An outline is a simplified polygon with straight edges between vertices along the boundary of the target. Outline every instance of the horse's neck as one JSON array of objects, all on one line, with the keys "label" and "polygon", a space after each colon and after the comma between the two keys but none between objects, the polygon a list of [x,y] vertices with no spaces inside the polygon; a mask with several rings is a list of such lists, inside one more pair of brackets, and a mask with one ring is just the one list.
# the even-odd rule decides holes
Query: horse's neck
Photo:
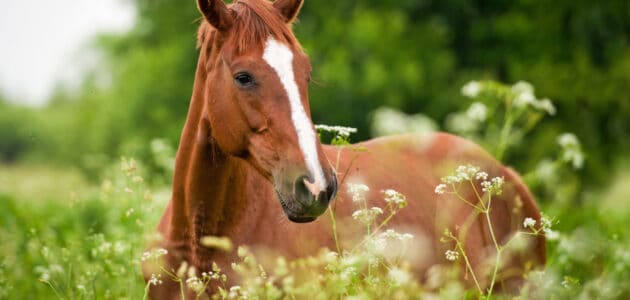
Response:
[{"label": "horse's neck", "polygon": [[183,130],[176,159],[173,183],[173,190],[169,225],[165,233],[168,239],[176,248],[181,248],[184,252],[192,247],[195,253],[199,245],[199,239],[205,236],[222,236],[227,235],[237,218],[232,214],[240,208],[245,206],[247,186],[250,169],[239,159],[227,156],[211,142],[209,123],[204,118],[203,84],[205,76],[198,70],[187,120]]}]

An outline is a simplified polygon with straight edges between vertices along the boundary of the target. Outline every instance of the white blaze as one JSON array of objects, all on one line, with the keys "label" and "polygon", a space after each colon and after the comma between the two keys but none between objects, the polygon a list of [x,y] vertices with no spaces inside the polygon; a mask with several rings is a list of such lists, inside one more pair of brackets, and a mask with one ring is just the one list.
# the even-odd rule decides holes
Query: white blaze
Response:
[{"label": "white blaze", "polygon": [[296,130],[300,148],[303,154],[307,167],[314,182],[312,185],[307,182],[304,183],[315,196],[326,187],[326,183],[321,166],[318,159],[318,154],[316,148],[316,135],[310,120],[307,116],[302,103],[298,87],[295,81],[293,69],[293,53],[288,47],[272,38],[269,38],[266,43],[263,55],[263,59],[275,70],[288,96],[293,124]]}]

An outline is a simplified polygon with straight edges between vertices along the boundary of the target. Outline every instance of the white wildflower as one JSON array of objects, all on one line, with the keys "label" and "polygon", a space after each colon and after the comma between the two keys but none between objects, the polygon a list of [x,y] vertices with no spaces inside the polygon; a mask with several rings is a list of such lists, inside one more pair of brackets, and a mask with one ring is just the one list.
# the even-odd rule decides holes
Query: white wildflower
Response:
[{"label": "white wildflower", "polygon": [[558,136],[557,140],[558,144],[562,147],[563,151],[562,156],[562,160],[565,162],[570,162],[575,169],[579,169],[583,167],[584,160],[584,156],[582,152],[580,143],[578,139],[574,134],[570,133],[565,133]]},{"label": "white wildflower", "polygon": [[537,221],[532,218],[529,217],[525,218],[523,223],[523,227],[528,228],[533,228],[534,225],[535,227],[536,222]]},{"label": "white wildflower", "polygon": [[371,238],[366,240],[367,249],[368,249],[372,252],[380,253],[384,253],[383,252],[387,246],[387,240],[382,236],[377,236],[379,237]]},{"label": "white wildflower", "polygon": [[196,293],[200,293],[201,292],[205,289],[205,285],[203,281],[197,277],[191,277],[187,279],[186,282],[187,287],[196,292]]},{"label": "white wildflower", "polygon": [[552,116],[556,114],[556,109],[550,99],[545,98],[539,101],[533,103],[533,106],[538,109],[546,112],[550,115]]},{"label": "white wildflower", "polygon": [[407,202],[406,197],[402,194],[392,189],[382,190],[383,194],[384,193],[385,197],[384,199],[386,203],[389,203],[394,204],[402,208],[402,207],[406,206]]},{"label": "white wildflower", "polygon": [[145,252],[142,254],[141,261],[145,261],[150,259],[155,260],[153,259],[157,259],[167,254],[168,252],[167,250],[162,248],[157,248],[159,249],[154,249],[150,251]]},{"label": "white wildflower", "polygon": [[438,194],[444,194],[447,187],[447,185],[445,184],[440,184],[435,187],[435,193]]},{"label": "white wildflower", "polygon": [[352,197],[352,201],[355,202],[360,202],[365,201],[365,194],[370,190],[368,186],[361,184],[348,183],[347,186],[348,193],[350,193]]},{"label": "white wildflower", "polygon": [[533,85],[532,86],[529,82],[523,81],[518,81],[518,82],[513,85],[512,85],[511,89],[512,93],[516,95],[524,93],[529,93],[533,94],[534,90]]},{"label": "white wildflower", "polygon": [[156,276],[155,274],[151,274],[151,278],[149,280],[149,284],[152,285],[157,286],[155,285],[160,285],[164,282],[159,278],[161,278],[161,274],[159,274]]},{"label": "white wildflower", "polygon": [[488,173],[481,171],[483,172],[478,172],[475,176],[475,180],[487,180],[488,176]]},{"label": "white wildflower", "polygon": [[454,175],[458,177],[463,181],[465,181],[472,180],[479,171],[479,168],[471,165],[462,166],[458,166],[456,170],[456,175]]},{"label": "white wildflower", "polygon": [[440,180],[443,182],[447,184],[461,183],[463,179],[458,176],[450,175],[445,177],[444,177]]},{"label": "white wildflower", "polygon": [[482,89],[482,86],[480,82],[476,81],[470,81],[463,86],[461,90],[462,95],[467,96],[465,97],[473,98],[477,97],[480,93]]},{"label": "white wildflower", "polygon": [[393,240],[406,241],[412,239],[413,239],[414,236],[412,234],[408,233],[401,234],[392,229],[389,229],[385,231],[381,233],[380,233],[379,237]]},{"label": "white wildflower", "polygon": [[483,103],[477,102],[473,102],[466,112],[466,115],[472,120],[479,122],[484,122],[487,118],[487,108]]},{"label": "white wildflower", "polygon": [[571,133],[563,133],[557,137],[557,141],[559,145],[565,148],[578,146],[579,145],[579,141],[575,134]]},{"label": "white wildflower", "polygon": [[502,193],[502,189],[504,184],[504,178],[502,177],[495,177],[488,181],[483,181],[481,184],[483,193],[484,192],[490,193],[492,194],[499,195]]},{"label": "white wildflower", "polygon": [[552,230],[549,228],[544,228],[543,230],[546,239],[551,241],[560,239],[559,238],[559,233],[556,231]]},{"label": "white wildflower", "polygon": [[383,212],[381,208],[377,207],[373,207],[370,209],[372,213],[378,215],[383,214]]},{"label": "white wildflower", "polygon": [[387,229],[387,230],[381,233],[380,236],[390,238],[394,238],[396,237],[398,233],[395,230],[391,229]]},{"label": "white wildflower", "polygon": [[377,207],[373,207],[369,209],[363,209],[353,212],[352,217],[354,219],[366,225],[371,223],[375,220],[377,216],[383,213],[382,209],[381,209]]},{"label": "white wildflower", "polygon": [[516,95],[515,99],[514,100],[514,106],[520,108],[524,108],[528,106],[533,106],[537,101],[536,97],[534,96],[533,92],[523,92],[521,93]]},{"label": "white wildflower", "polygon": [[357,129],[356,128],[340,126],[332,126],[320,124],[316,125],[315,124],[315,129],[326,132],[329,132],[334,133],[341,137],[347,137],[351,135],[352,133],[356,133]]},{"label": "white wildflower", "polygon": [[528,106],[531,106],[537,109],[547,110],[552,116],[555,112],[555,109],[549,100],[545,101],[538,101],[534,94],[534,90],[533,86],[529,83],[524,81],[519,81],[510,88],[514,96],[514,106],[520,108],[524,108]]},{"label": "white wildflower", "polygon": [[459,257],[459,252],[452,250],[448,250],[445,252],[445,256],[447,260],[452,261],[456,261]]}]

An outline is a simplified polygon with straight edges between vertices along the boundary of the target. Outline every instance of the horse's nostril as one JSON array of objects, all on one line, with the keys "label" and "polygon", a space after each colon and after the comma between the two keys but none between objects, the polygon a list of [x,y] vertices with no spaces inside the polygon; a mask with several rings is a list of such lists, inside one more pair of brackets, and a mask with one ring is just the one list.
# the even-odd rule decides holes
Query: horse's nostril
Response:
[{"label": "horse's nostril", "polygon": [[[294,183],[294,193],[297,199],[308,199],[311,194],[307,185],[308,181],[307,176],[299,176]],[[304,203],[302,204],[306,204],[308,203]]]},{"label": "horse's nostril", "polygon": [[308,206],[316,203],[323,204],[327,204],[337,195],[337,177],[333,172],[331,178],[326,186],[322,186],[310,177],[305,175],[298,177],[294,183],[294,192],[297,198],[301,199],[301,203]]}]

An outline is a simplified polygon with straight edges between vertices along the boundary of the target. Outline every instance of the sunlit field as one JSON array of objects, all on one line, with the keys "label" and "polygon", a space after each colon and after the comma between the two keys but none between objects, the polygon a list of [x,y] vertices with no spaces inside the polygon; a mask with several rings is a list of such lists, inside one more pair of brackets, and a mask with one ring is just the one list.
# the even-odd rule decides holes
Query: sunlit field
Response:
[{"label": "sunlit field", "polygon": [[[167,280],[176,280],[184,291],[192,290],[202,297],[207,284],[215,284],[220,287],[213,299],[323,299],[338,298],[369,299],[382,298],[411,299],[422,297],[446,299],[503,298],[507,296],[461,284],[454,268],[437,271],[424,285],[414,278],[406,262],[384,251],[390,244],[402,249],[411,245],[412,235],[387,229],[387,222],[412,199],[391,191],[385,192],[382,199],[366,199],[360,195],[366,186],[349,185],[357,206],[354,218],[358,227],[367,229],[364,238],[353,247],[345,249],[325,249],[309,257],[290,262],[278,256],[266,269],[249,250],[217,237],[207,237],[205,244],[226,251],[237,251],[240,259],[231,266],[243,278],[239,286],[228,286],[222,269],[192,271],[185,265],[153,278],[147,285],[141,277],[140,261],[153,260],[159,265],[161,249],[145,252],[147,244],[155,237],[155,226],[170,196],[169,172],[151,174],[143,162],[123,156],[119,161],[105,168],[96,181],[85,179],[81,172],[72,169],[32,166],[1,166],[0,174],[0,299],[140,299],[146,297],[148,289]],[[586,191],[586,196],[579,202],[568,200],[578,187],[568,188],[571,174],[582,166],[585,157],[574,134],[563,134],[558,137],[554,158],[541,158],[536,170],[521,171],[530,185],[537,193],[547,224],[536,226],[534,220],[523,220],[522,234],[546,234],[548,241],[548,261],[545,269],[532,271],[517,297],[524,299],[625,299],[630,297],[630,253],[627,221],[630,217],[630,190],[626,184],[630,177],[630,168],[621,166],[613,176],[608,189]],[[469,109],[453,115],[463,118],[452,130],[475,139],[499,157],[510,153],[514,138],[524,131],[535,130],[556,112],[552,104],[533,97],[533,88],[524,82],[511,86],[485,81],[468,83],[461,92],[472,100]],[[436,188],[436,198],[464,180],[488,180],[487,191],[491,194],[502,188],[473,166],[462,166]],[[350,128],[320,126],[321,138],[343,147],[350,147]],[[161,141],[154,141],[149,152],[166,166],[172,163],[173,150]],[[466,254],[460,247],[445,252],[446,259],[466,269]],[[397,114],[394,121],[390,113],[386,124],[406,124],[412,117]],[[518,104],[523,93],[531,93],[533,99]],[[486,110],[494,110],[500,117],[488,115]],[[457,238],[446,232],[444,239]],[[324,217],[334,220],[328,212]]]},{"label": "sunlit field", "polygon": [[[240,71],[227,80],[206,80],[215,75],[211,60],[225,58],[212,52],[224,40],[209,27],[229,27],[231,16],[203,5],[220,2],[196,1],[106,0],[90,8],[108,19],[128,24],[115,30],[95,32],[87,39],[77,42],[65,65],[53,50],[79,29],[110,28],[77,5],[23,1],[0,9],[0,61],[0,101],[0,299],[146,299],[161,288],[189,299],[630,299],[630,90],[630,1],[319,1],[277,1],[285,10],[268,3],[271,15],[263,19],[293,20],[290,35],[284,21],[245,24],[255,29],[273,25],[300,43],[289,52],[299,68],[282,63],[282,74],[293,74],[306,115],[301,116],[302,129],[312,121],[325,150],[330,167],[318,153],[307,165],[324,169],[298,193],[296,180],[287,180],[284,189],[293,191],[293,205],[304,206],[292,220],[308,221],[326,209],[319,196],[339,195],[312,226],[330,243],[306,257],[282,257],[283,228],[294,230],[284,201],[264,225],[273,226],[276,250],[237,244],[242,228],[225,230],[234,240],[192,229],[201,236],[194,255],[235,258],[198,270],[188,262],[174,262],[179,253],[161,240],[156,228],[171,198],[175,158],[193,94],[211,124],[209,139],[247,130],[240,119],[227,114],[208,94],[224,87],[244,89],[264,77]],[[431,160],[431,175],[414,163],[419,159],[383,141],[359,146],[365,140],[403,134],[428,144],[438,131],[463,137],[449,149],[457,152],[471,141],[479,145],[468,161]],[[431,224],[405,227],[424,203],[442,209]],[[384,158],[359,160],[360,168],[352,163],[371,148]],[[367,181],[374,185],[392,182],[402,191],[419,191],[424,197],[403,194],[394,187],[364,185]],[[530,197],[523,185],[529,188],[543,215],[531,214]],[[282,93],[283,79],[260,95]],[[546,238],[546,265],[536,265],[542,253],[541,239]],[[248,184],[266,183],[252,168]],[[264,101],[262,111],[275,111],[280,103]],[[292,121],[264,116],[279,128]],[[522,183],[508,169],[483,170],[501,164],[519,173]],[[302,204],[295,195],[307,196],[318,206]],[[256,158],[258,151],[248,148],[236,153]],[[416,258],[432,261],[420,273]],[[204,195],[195,192],[188,176],[185,194]],[[276,71],[277,64],[263,54],[262,61]],[[218,142],[212,149],[232,154],[225,145]],[[43,61],[59,67],[56,74],[48,72]],[[113,5],[107,13],[105,2],[123,4],[125,11]],[[318,234],[303,234],[312,245]],[[291,149],[275,156],[294,156]],[[308,134],[309,143],[317,146],[314,135]],[[376,160],[381,168],[366,169]],[[290,170],[294,162],[276,168]],[[286,53],[285,45],[271,52]],[[252,205],[252,211],[268,212]]]}]

